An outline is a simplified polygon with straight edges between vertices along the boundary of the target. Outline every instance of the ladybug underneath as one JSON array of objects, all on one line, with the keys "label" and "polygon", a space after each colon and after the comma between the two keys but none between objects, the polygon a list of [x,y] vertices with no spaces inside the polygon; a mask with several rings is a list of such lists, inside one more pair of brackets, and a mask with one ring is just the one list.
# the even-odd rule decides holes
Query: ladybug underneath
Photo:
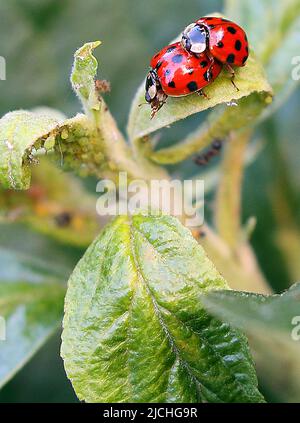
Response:
[{"label": "ladybug underneath", "polygon": [[164,104],[168,96],[175,97],[187,96],[195,92],[205,96],[203,89],[218,77],[222,69],[222,64],[216,61],[209,55],[205,51],[196,55],[191,54],[185,50],[179,41],[164,48],[151,59],[151,69],[148,74],[146,80],[146,90],[145,99],[151,105],[152,111],[151,117],[153,117]]},{"label": "ladybug underneath", "polygon": [[182,44],[185,50],[196,55],[206,52],[214,58],[226,66],[227,70],[232,74],[232,81],[235,86],[233,79],[235,74],[232,66],[241,67],[245,65],[249,55],[249,48],[247,36],[244,30],[235,23],[223,18],[213,17],[203,17],[187,27],[182,34]]}]

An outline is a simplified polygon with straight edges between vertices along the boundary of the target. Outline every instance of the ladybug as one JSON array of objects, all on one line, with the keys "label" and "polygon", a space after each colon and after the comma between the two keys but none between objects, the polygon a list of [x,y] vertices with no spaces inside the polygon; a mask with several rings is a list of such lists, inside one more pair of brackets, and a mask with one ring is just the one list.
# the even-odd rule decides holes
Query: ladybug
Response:
[{"label": "ladybug", "polygon": [[247,36],[244,30],[235,23],[223,18],[215,17],[203,17],[187,27],[182,34],[182,44],[186,51],[198,55],[206,51],[211,56],[226,66],[227,70],[231,73],[233,85],[235,72],[232,66],[241,67],[245,65],[249,56],[249,46]]},{"label": "ladybug", "polygon": [[146,79],[146,88],[145,99],[152,106],[152,118],[167,100],[168,96],[177,97],[186,96],[196,92],[206,97],[203,89],[217,78],[222,69],[222,65],[211,56],[204,52],[196,56],[187,52],[183,47],[181,43],[177,42],[170,45],[164,48],[152,58],[150,63],[151,67]]}]

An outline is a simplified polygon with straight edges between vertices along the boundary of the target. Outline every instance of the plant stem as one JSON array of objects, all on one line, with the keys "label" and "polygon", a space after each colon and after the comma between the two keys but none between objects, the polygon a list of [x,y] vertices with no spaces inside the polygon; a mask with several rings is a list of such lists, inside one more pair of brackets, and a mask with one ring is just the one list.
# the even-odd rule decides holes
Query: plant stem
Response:
[{"label": "plant stem", "polygon": [[246,148],[253,130],[247,130],[247,131],[235,133],[226,145],[224,157],[222,165],[220,182],[217,194],[215,218],[215,224],[219,235],[228,245],[233,251],[241,241],[241,190],[243,175],[244,164]]}]

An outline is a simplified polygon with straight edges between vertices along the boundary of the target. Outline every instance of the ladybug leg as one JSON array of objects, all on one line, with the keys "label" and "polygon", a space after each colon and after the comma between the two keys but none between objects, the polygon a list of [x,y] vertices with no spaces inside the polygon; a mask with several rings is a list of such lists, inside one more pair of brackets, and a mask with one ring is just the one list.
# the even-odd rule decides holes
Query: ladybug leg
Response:
[{"label": "ladybug leg", "polygon": [[205,92],[202,88],[201,90],[197,91],[197,95],[198,95],[205,98],[205,99],[210,100],[210,98]]},{"label": "ladybug leg", "polygon": [[231,75],[231,81],[233,85],[237,91],[240,91],[238,87],[237,86],[234,81],[235,77],[235,72],[231,65],[227,63],[226,62],[225,66],[227,70]]},{"label": "ladybug leg", "polygon": [[152,100],[151,105],[152,110],[151,111],[151,119],[153,119],[157,113],[163,106],[165,104],[168,97],[163,91],[162,89],[159,89],[155,98],[155,99]]}]

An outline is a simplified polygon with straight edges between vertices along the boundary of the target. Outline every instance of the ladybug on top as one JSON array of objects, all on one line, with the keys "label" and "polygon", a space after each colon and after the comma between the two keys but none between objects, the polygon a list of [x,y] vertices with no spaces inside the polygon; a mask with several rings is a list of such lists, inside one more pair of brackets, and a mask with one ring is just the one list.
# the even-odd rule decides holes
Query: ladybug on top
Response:
[{"label": "ladybug on top", "polygon": [[151,61],[151,69],[147,76],[145,100],[152,106],[152,118],[166,101],[168,96],[175,97],[185,96],[195,92],[206,97],[203,89],[217,78],[221,71],[223,66],[231,73],[233,85],[237,88],[234,82],[235,73],[233,66],[240,67],[245,65],[249,55],[249,47],[246,33],[240,26],[226,19],[217,17],[204,17],[186,27],[182,34],[181,41],[166,47],[153,57]]},{"label": "ladybug on top", "polygon": [[244,30],[236,24],[224,18],[212,17],[204,17],[187,27],[182,34],[182,46],[190,53],[197,55],[205,51],[209,52],[212,57],[225,65],[232,74],[234,76],[233,66],[241,67],[245,65],[249,55],[249,49],[247,36]]}]

